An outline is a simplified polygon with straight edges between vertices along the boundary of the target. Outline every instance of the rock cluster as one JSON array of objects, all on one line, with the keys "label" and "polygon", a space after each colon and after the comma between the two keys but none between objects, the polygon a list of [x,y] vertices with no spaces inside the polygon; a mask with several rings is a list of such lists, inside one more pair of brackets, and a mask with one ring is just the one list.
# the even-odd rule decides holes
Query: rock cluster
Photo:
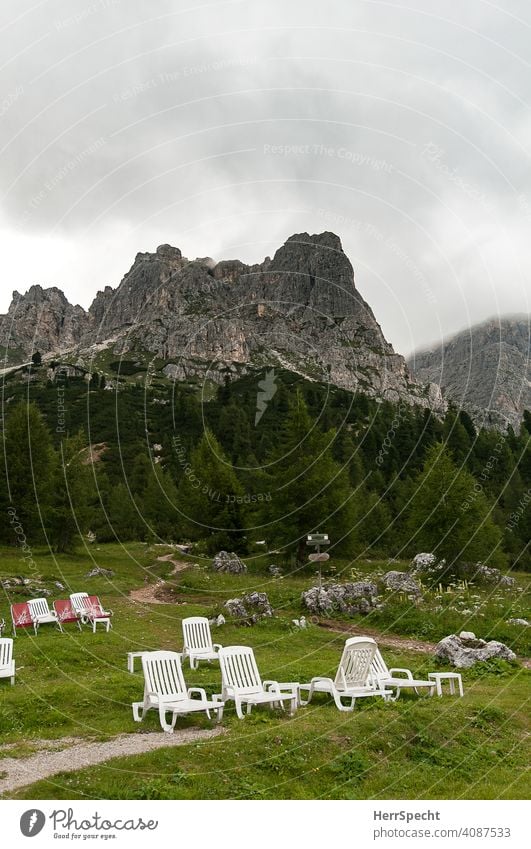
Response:
[{"label": "rock cluster", "polygon": [[84,576],[88,578],[97,577],[104,577],[111,578],[115,575],[114,571],[105,569],[101,567],[96,566]]},{"label": "rock cluster", "polygon": [[504,644],[495,640],[488,641],[478,638],[471,632],[461,632],[460,636],[453,634],[446,637],[437,644],[435,651],[435,656],[438,660],[449,663],[453,666],[459,668],[470,668],[476,663],[496,658],[508,661],[516,661],[516,654]]},{"label": "rock cluster", "polygon": [[360,613],[364,614],[368,613],[378,605],[378,591],[375,583],[367,581],[359,581],[354,583],[332,584],[321,587],[316,586],[302,593],[301,600],[306,609],[315,615],[329,615],[337,612],[352,615]]},{"label": "rock cluster", "polygon": [[408,595],[417,598],[421,597],[422,591],[420,584],[414,579],[410,573],[397,571],[389,571],[382,578],[384,584],[389,589],[399,593],[404,593]]},{"label": "rock cluster", "polygon": [[245,564],[234,552],[221,551],[213,558],[212,567],[213,571],[235,574],[240,574],[246,572],[247,568]]},{"label": "rock cluster", "polygon": [[486,566],[482,564],[478,564],[474,568],[472,577],[476,580],[487,583],[496,584],[501,587],[510,587],[514,586],[516,582],[514,578],[502,574],[500,570],[496,568]]},{"label": "rock cluster", "polygon": [[229,599],[224,606],[230,616],[244,621],[248,624],[254,624],[261,619],[265,617],[270,617],[274,614],[272,608],[266,593],[254,591],[244,595],[240,598]]}]

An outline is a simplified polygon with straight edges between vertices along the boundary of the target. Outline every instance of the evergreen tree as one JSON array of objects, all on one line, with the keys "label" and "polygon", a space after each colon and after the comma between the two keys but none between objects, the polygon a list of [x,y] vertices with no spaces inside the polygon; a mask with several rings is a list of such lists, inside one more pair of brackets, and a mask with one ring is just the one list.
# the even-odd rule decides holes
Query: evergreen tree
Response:
[{"label": "evergreen tree", "polygon": [[88,531],[93,513],[92,508],[96,498],[94,483],[85,437],[82,432],[63,441],[60,445],[56,456],[53,472],[53,499],[48,526],[50,542],[56,552],[72,551],[80,537]]},{"label": "evergreen tree", "polygon": [[252,494],[246,495],[228,459],[211,431],[206,430],[198,445],[192,453],[189,464],[181,478],[178,494],[178,501],[182,516],[182,524],[187,534],[193,539],[207,539],[207,550],[212,553],[223,548],[245,553],[247,545],[244,529],[244,516],[246,503],[251,502]]},{"label": "evergreen tree", "polygon": [[432,552],[446,561],[446,571],[444,577],[448,579],[458,574],[465,564],[473,564],[481,560],[503,565],[504,557],[500,550],[501,532],[491,519],[490,506],[482,490],[469,472],[456,466],[448,449],[440,445],[435,445],[429,449],[424,466],[414,483],[414,491],[408,511],[407,530],[410,552],[414,554],[420,551]]},{"label": "evergreen tree", "polygon": [[52,475],[54,456],[50,433],[40,412],[34,404],[20,403],[13,407],[7,416],[3,444],[4,457],[1,462],[2,473],[0,501],[1,505],[1,534],[4,541],[15,542],[11,518],[15,515],[28,542],[42,541],[49,516],[52,492]]},{"label": "evergreen tree", "polygon": [[296,551],[299,563],[305,561],[307,553],[306,536],[313,532],[326,532],[334,543],[336,552],[351,553],[355,544],[354,526],[356,513],[353,494],[349,486],[348,471],[344,470],[334,461],[331,449],[335,436],[335,431],[321,432],[311,418],[300,393],[288,414],[275,458],[277,462],[272,468],[272,501],[266,504],[262,512],[265,524],[271,522],[270,527],[265,528],[264,533],[268,541]]}]

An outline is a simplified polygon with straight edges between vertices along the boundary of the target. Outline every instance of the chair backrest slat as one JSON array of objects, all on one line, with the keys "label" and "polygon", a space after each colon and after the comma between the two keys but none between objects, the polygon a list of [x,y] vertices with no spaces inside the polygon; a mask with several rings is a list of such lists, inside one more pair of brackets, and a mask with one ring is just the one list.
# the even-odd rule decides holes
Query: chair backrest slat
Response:
[{"label": "chair backrest slat", "polygon": [[30,609],[32,615],[34,619],[36,618],[50,616],[51,614],[49,606],[47,600],[44,598],[39,598],[37,599],[32,599],[28,601],[28,605]]},{"label": "chair backrest slat", "polygon": [[184,647],[190,649],[198,651],[205,651],[212,650],[212,640],[209,622],[206,617],[190,617],[182,620],[182,624]]},{"label": "chair backrest slat", "polygon": [[33,618],[29,606],[27,602],[19,602],[11,605],[11,612],[14,628],[23,627],[27,627],[33,625]]},{"label": "chair backrest slat", "polygon": [[347,687],[364,687],[369,683],[371,666],[377,647],[376,643],[372,638],[356,637],[346,640],[341,659],[335,679],[335,685],[340,689]]},{"label": "chair backrest slat", "polygon": [[250,647],[240,646],[233,646],[220,649],[219,654],[223,685],[242,694],[262,692],[263,686],[257,666],[253,651]]},{"label": "chair backrest slat", "polygon": [[10,638],[0,638],[0,668],[5,668],[10,666],[12,660],[13,650],[13,640]]},{"label": "chair backrest slat", "polygon": [[86,592],[76,593],[70,595],[70,599],[74,610],[78,613],[85,613],[89,604],[88,599],[90,598]]},{"label": "chair backrest slat", "polygon": [[156,694],[164,701],[181,701],[187,698],[187,689],[181,666],[180,655],[174,652],[166,651],[158,651],[154,652],[147,652],[142,655],[142,664],[146,690]]},{"label": "chair backrest slat", "polygon": [[379,649],[377,648],[371,664],[370,675],[371,679],[376,683],[381,680],[389,678],[390,674],[387,665],[384,660]]}]

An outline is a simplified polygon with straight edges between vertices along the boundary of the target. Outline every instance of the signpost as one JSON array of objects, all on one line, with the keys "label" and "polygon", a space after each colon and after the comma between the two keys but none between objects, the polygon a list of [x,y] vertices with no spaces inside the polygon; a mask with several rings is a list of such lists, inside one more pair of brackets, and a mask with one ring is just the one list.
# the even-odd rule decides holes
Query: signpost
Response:
[{"label": "signpost", "polygon": [[331,544],[327,534],[319,533],[314,533],[307,536],[306,544],[316,549],[316,551],[309,554],[309,561],[319,563],[319,588],[322,587],[321,563],[325,562],[329,560],[329,554],[325,552],[321,552],[321,547]]}]

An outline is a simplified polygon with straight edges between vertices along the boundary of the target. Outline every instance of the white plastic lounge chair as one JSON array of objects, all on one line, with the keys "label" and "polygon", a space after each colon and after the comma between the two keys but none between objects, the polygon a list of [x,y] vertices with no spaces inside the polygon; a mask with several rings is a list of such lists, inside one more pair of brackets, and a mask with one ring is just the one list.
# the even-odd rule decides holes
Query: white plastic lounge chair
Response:
[{"label": "white plastic lounge chair", "polygon": [[14,685],[15,681],[15,662],[13,658],[13,639],[9,638],[0,638],[0,678],[10,678],[11,685]]},{"label": "white plastic lounge chair", "polygon": [[[218,721],[222,720],[224,703],[215,696],[209,701],[203,688],[187,688],[183,675],[179,654],[171,651],[155,651],[142,654],[142,665],[144,676],[144,697],[142,702],[134,702],[132,706],[134,720],[140,722],[151,708],[158,710],[161,726],[165,732],[172,733],[178,716],[200,711],[205,713],[210,720],[211,709],[216,713]],[[171,722],[167,723],[166,716],[167,712],[172,714]],[[198,694],[200,698],[193,698],[193,694]]]},{"label": "white plastic lounge chair", "polygon": [[61,623],[59,621],[55,610],[50,610],[46,597],[37,599],[32,599],[27,602],[31,617],[33,622],[35,633],[38,631],[38,627],[42,624],[53,624],[57,626],[61,632],[63,631]]},{"label": "white plastic lounge chair", "polygon": [[74,610],[77,614],[83,624],[88,624],[92,626],[93,633],[95,633],[97,624],[103,624],[107,632],[112,626],[111,621],[112,611],[108,611],[104,610],[98,596],[91,596],[84,592],[71,594],[70,599]]},{"label": "white plastic lounge chair", "polygon": [[[223,702],[230,700],[234,701],[237,714],[241,720],[245,717],[241,706],[246,703],[248,715],[253,705],[268,704],[272,708],[278,705],[283,708],[283,702],[290,701],[290,714],[295,713],[298,703],[298,684],[285,685],[271,680],[262,681],[260,677],[252,648],[243,646],[232,646],[219,649],[219,657],[222,676],[222,689],[221,698]],[[291,688],[291,692],[287,691],[283,692],[283,688]]]},{"label": "white plastic lounge chair", "polygon": [[[369,679],[376,688],[391,688],[396,692],[391,696],[391,700],[394,701],[399,698],[401,690],[407,688],[413,688],[419,696],[419,689],[428,688],[432,696],[436,686],[436,680],[419,680],[414,678],[412,673],[409,669],[403,668],[388,668],[379,650],[377,648],[371,664]],[[398,677],[397,673],[401,673],[404,677]]]},{"label": "white plastic lounge chair", "polygon": [[197,669],[200,660],[204,660],[210,662],[213,660],[218,660],[218,652],[221,647],[221,644],[213,644],[210,629],[209,620],[204,617],[189,617],[182,621],[183,638],[184,642],[183,657],[188,657],[191,669]]},{"label": "white plastic lounge chair", "polygon": [[[309,704],[315,692],[331,694],[339,711],[353,711],[356,699],[369,696],[382,696],[387,702],[392,696],[392,691],[387,689],[378,682],[370,680],[371,664],[377,650],[376,642],[372,638],[364,637],[353,637],[346,640],[342,655],[335,678],[321,677],[313,677],[309,685],[301,685],[300,689],[308,690],[308,700],[301,704]],[[345,705],[342,699],[349,699],[351,704]]]}]

